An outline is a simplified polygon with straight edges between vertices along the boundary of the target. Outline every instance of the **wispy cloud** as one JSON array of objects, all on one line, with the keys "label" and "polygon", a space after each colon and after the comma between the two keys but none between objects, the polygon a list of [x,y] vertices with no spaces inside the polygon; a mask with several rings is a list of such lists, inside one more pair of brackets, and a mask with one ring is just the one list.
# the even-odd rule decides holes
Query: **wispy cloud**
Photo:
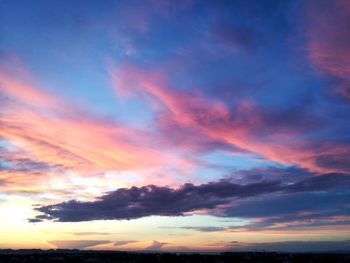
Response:
[{"label": "wispy cloud", "polygon": [[[23,188],[26,180],[33,186],[33,182],[39,181],[44,175],[61,177],[64,173],[71,172],[95,174],[113,171],[142,171],[139,180],[144,180],[153,173],[146,175],[143,171],[154,169],[160,172],[169,167],[189,167],[193,164],[182,156],[154,147],[154,142],[158,140],[156,134],[131,128],[113,119],[100,116],[86,110],[73,101],[68,100],[44,90],[28,80],[21,79],[19,75],[7,71],[0,72],[0,84],[2,88],[0,101],[5,105],[1,109],[1,128],[0,136],[4,142],[11,145],[11,149],[1,148],[1,158],[9,164],[8,168],[1,170],[2,178],[10,181],[14,184],[22,184]],[[171,180],[170,176],[163,180]]]},{"label": "wispy cloud", "polygon": [[133,243],[137,242],[139,241],[131,240],[122,240],[120,241],[116,241],[114,244],[114,246],[122,246]]},{"label": "wispy cloud", "polygon": [[106,232],[75,232],[71,234],[74,234],[72,235],[79,236],[84,236],[99,235],[111,235],[114,233]]},{"label": "wispy cloud", "polygon": [[111,241],[103,240],[54,240],[52,241],[47,241],[47,242],[55,247],[62,249],[83,249],[90,248],[94,247],[98,245],[107,244],[111,243]]},{"label": "wispy cloud", "polygon": [[[192,89],[182,90],[174,88],[169,81],[164,70],[145,70],[137,66],[128,64],[121,66],[115,70],[111,70],[116,90],[119,94],[124,95],[136,93],[146,97],[159,113],[158,126],[183,127],[175,130],[174,138],[180,136],[176,133],[183,132],[186,139],[187,130],[193,131],[210,141],[234,146],[240,149],[259,154],[270,160],[284,164],[293,164],[316,171],[331,172],[348,172],[349,168],[344,157],[349,154],[348,140],[342,144],[335,140],[327,142],[307,136],[307,140],[302,138],[310,133],[310,127],[303,128],[302,123],[307,123],[307,121],[300,123],[300,118],[304,118],[308,114],[291,119],[292,112],[288,111],[283,114],[275,112],[271,109],[266,109],[253,101],[241,100],[230,107],[221,101],[210,99],[200,91]],[[313,117],[311,122],[316,124],[319,118]],[[289,118],[288,122],[280,122],[284,118]],[[312,130],[319,129],[316,125]],[[333,160],[328,163],[326,160]],[[166,129],[171,133],[171,129]]]}]

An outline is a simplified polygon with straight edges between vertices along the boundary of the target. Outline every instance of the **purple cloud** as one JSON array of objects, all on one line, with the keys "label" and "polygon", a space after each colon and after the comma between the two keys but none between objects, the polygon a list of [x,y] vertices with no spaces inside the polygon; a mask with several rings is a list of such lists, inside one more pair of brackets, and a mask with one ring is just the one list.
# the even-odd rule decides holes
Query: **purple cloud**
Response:
[{"label": "purple cloud", "polygon": [[[36,222],[46,219],[63,222],[74,222],[96,220],[114,220],[132,219],[155,215],[166,216],[183,216],[189,213],[194,213],[199,210],[206,210],[211,214],[216,214],[222,205],[226,206],[219,214],[232,217],[254,217],[281,214],[293,210],[325,208],[320,204],[327,204],[331,199],[327,196],[323,198],[324,191],[335,189],[345,189],[350,186],[350,176],[346,174],[322,174],[286,183],[277,180],[269,181],[265,180],[246,184],[238,184],[223,180],[200,185],[186,184],[177,189],[152,185],[140,187],[122,188],[104,195],[93,201],[85,202],[73,200],[52,205],[41,206],[35,209],[42,213],[29,221]],[[313,201],[321,199],[327,202],[313,204]],[[277,195],[281,195],[276,200],[272,197]],[[303,201],[303,195],[310,198]]]},{"label": "purple cloud", "polygon": [[32,222],[44,219],[50,219],[65,222],[73,222],[94,220],[121,219],[131,219],[154,215],[171,216],[181,216],[188,212],[203,209],[212,209],[221,204],[229,203],[232,198],[237,197],[247,197],[272,192],[279,190],[281,186],[279,182],[275,181],[269,182],[254,183],[247,185],[240,185],[225,181],[220,181],[197,186],[190,184],[184,184],[181,188],[177,189],[152,185],[142,187],[122,188],[101,197],[95,201],[87,202],[81,202],[73,200],[53,205],[43,206],[35,209],[44,214],[42,214],[31,220]]}]

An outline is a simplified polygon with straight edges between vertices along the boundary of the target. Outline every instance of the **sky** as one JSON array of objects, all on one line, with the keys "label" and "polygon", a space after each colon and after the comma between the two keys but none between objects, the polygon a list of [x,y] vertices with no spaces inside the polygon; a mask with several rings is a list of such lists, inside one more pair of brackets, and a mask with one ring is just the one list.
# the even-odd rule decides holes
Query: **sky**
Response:
[{"label": "sky", "polygon": [[250,250],[305,251],[350,250],[350,4],[348,0],[316,1],[243,1],[154,0],[136,1],[0,0],[0,248],[57,248],[182,251],[237,251]]}]

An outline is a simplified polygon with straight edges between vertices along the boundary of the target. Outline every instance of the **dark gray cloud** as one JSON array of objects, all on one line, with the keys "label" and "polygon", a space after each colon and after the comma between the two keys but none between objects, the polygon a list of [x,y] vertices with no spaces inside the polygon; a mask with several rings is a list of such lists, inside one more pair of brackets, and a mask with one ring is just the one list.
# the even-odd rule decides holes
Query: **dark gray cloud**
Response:
[{"label": "dark gray cloud", "polygon": [[[275,180],[269,181],[265,180],[253,183],[244,184],[237,184],[227,180],[223,180],[200,185],[186,184],[177,189],[152,185],[141,187],[122,188],[104,195],[93,201],[85,202],[73,200],[52,205],[42,206],[35,209],[42,213],[29,221],[38,222],[46,219],[63,222],[74,222],[96,220],[113,220],[132,219],[155,215],[166,216],[182,216],[197,210],[208,209],[209,213],[232,217],[251,217],[281,215],[298,211],[339,209],[349,198],[347,194],[330,192],[333,188],[344,192],[350,185],[350,176],[345,174],[322,174],[301,179],[292,183]],[[224,209],[219,207],[225,205]]]},{"label": "dark gray cloud", "polygon": [[178,229],[193,230],[203,232],[215,232],[222,231],[227,229],[227,227],[223,227],[209,226],[191,226],[173,227],[168,227],[164,226],[166,227],[160,227],[158,228],[165,229]]},{"label": "dark gray cloud", "polygon": [[[240,200],[224,211],[226,217],[242,217],[246,218],[255,217],[264,217],[288,215],[289,219],[297,218],[296,214],[304,212],[315,213],[317,219],[322,215],[327,216],[350,214],[349,208],[346,208],[346,204],[350,203],[350,196],[349,192],[333,192],[304,192],[288,194],[276,194],[259,198],[253,198],[245,200]],[[306,217],[310,218],[311,214]]]},{"label": "dark gray cloud", "polygon": [[240,200],[239,204],[234,204],[221,210],[222,216],[231,217],[248,218],[259,218],[259,220],[241,225],[213,226],[183,226],[174,228],[180,229],[193,230],[203,232],[213,232],[222,231],[231,232],[250,231],[255,231],[272,230],[281,231],[315,229],[322,227],[333,227],[350,226],[350,222],[349,218],[350,212],[348,205],[350,201],[350,192],[339,193],[333,192],[313,192],[311,193],[283,194],[278,194],[271,196],[265,196],[261,198],[254,198],[246,200]]},{"label": "dark gray cloud", "polygon": [[323,228],[330,228],[349,227],[350,223],[348,219],[350,215],[350,209],[348,205],[350,202],[350,192],[346,190],[338,192],[338,189],[326,192],[306,192],[282,194],[278,193],[270,196],[265,196],[261,198],[255,198],[247,200],[243,200],[235,205],[229,207],[223,211],[224,215],[228,217],[253,218],[259,218],[261,219],[243,226],[228,226],[225,230],[234,232],[239,231],[243,228],[247,231],[272,230],[280,231],[299,230]]},{"label": "dark gray cloud", "polygon": [[343,186],[346,187],[350,184],[350,176],[348,175],[336,173],[329,173],[321,176],[309,177],[292,184],[286,186],[286,192],[298,192],[317,191],[321,191],[327,189],[338,188]]},{"label": "dark gray cloud", "polygon": [[63,222],[72,222],[108,219],[131,219],[154,215],[169,216],[179,216],[183,215],[187,212],[191,212],[200,209],[212,209],[221,204],[228,204],[232,198],[240,198],[278,191],[281,187],[281,183],[277,181],[254,183],[247,185],[240,185],[225,181],[219,181],[197,186],[190,184],[184,184],[181,188],[177,189],[152,185],[142,187],[122,188],[107,194],[94,201],[88,202],[81,202],[73,200],[53,205],[43,206],[35,209],[43,214],[36,217],[34,220],[50,219]]},{"label": "dark gray cloud", "polygon": [[283,168],[283,169],[275,167],[260,167],[254,168],[247,170],[242,170],[234,173],[230,175],[231,181],[241,184],[254,182],[266,180],[280,180],[286,184],[295,182],[310,177],[315,176],[315,174],[305,169],[300,168],[292,166],[292,167]]},{"label": "dark gray cloud", "polygon": [[223,227],[208,226],[196,227],[190,226],[186,226],[184,227],[180,227],[183,229],[196,230],[202,232],[214,232],[221,231],[226,229],[227,228]]}]

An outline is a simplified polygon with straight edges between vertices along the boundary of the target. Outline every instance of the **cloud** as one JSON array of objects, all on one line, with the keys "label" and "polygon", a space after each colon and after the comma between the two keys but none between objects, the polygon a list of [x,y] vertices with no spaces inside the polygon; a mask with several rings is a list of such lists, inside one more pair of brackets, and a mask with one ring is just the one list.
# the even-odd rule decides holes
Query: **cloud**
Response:
[{"label": "cloud", "polygon": [[323,154],[317,157],[316,160],[317,165],[318,165],[321,167],[329,167],[340,168],[344,170],[348,170],[350,169],[350,165],[349,161],[350,157],[350,153],[345,152],[344,154]]},{"label": "cloud", "polygon": [[99,245],[111,243],[111,241],[103,240],[55,240],[53,241],[46,241],[50,244],[58,248],[63,249],[84,249],[93,247]]},{"label": "cloud", "polygon": [[81,202],[73,200],[63,203],[35,208],[44,215],[35,219],[43,219],[42,217],[64,222],[73,222],[94,220],[115,219],[131,219],[154,215],[173,216],[180,216],[188,212],[192,212],[199,209],[214,209],[218,204],[223,204],[228,202],[227,198],[253,195],[275,191],[279,184],[275,182],[270,183],[266,182],[243,186],[237,185],[227,182],[219,182],[196,186],[187,183],[178,189],[163,187],[152,185],[142,187],[122,188],[101,197],[95,201],[91,202]]},{"label": "cloud", "polygon": [[[62,167],[59,165],[54,165],[43,161],[35,160],[35,157],[31,156],[27,153],[22,152],[14,149],[10,150],[0,146],[0,181],[3,182],[3,187],[1,187],[1,192],[12,193],[36,193],[40,191],[40,186],[36,185],[33,181],[38,181],[49,173],[54,172],[62,172]],[[0,144],[7,141],[0,138]]]},{"label": "cloud", "polygon": [[194,230],[202,232],[216,232],[226,230],[226,228],[224,227],[207,226],[200,227],[188,226],[187,226],[183,226],[185,227],[180,227],[178,228],[190,230]]},{"label": "cloud", "polygon": [[[225,210],[226,216],[247,217],[266,217],[280,215],[289,215],[291,219],[293,214],[295,215],[304,212],[315,212],[317,213],[327,211],[327,212],[331,211],[335,212],[338,208],[338,213],[348,213],[349,211],[344,206],[348,201],[348,194],[343,192],[338,193],[336,192],[328,192],[330,193],[322,192],[312,192],[302,193],[273,195],[258,199],[251,199],[243,200],[235,205]],[[343,212],[339,211],[343,207]],[[311,215],[306,216],[310,217]]]},{"label": "cloud", "polygon": [[262,251],[285,252],[320,252],[343,251],[348,251],[350,248],[350,242],[346,241],[291,241],[273,242],[251,243],[238,242],[234,241],[235,242],[230,244],[226,247],[229,248],[233,251]]},{"label": "cloud", "polygon": [[280,186],[278,182],[268,182],[256,183],[249,185],[238,185],[227,182],[217,182],[196,186],[187,183],[178,189],[163,187],[152,185],[141,187],[133,187],[128,189],[122,188],[103,196],[96,200],[91,202],[81,202],[73,200],[53,205],[43,206],[35,209],[42,213],[44,218],[64,222],[73,222],[95,220],[118,219],[131,219],[154,215],[171,216],[181,216],[189,212],[204,209],[212,209],[221,204],[225,204],[229,203],[228,198],[239,197],[244,197],[276,191]]},{"label": "cloud", "polygon": [[164,246],[170,243],[163,242],[159,242],[154,240],[152,244],[148,247],[145,248],[145,250],[152,250],[154,251],[161,250],[163,247]]},{"label": "cloud", "polygon": [[106,232],[75,232],[71,234],[74,234],[72,235],[78,236],[93,235],[110,235],[114,233]]},{"label": "cloud", "polygon": [[223,212],[224,216],[231,217],[235,217],[251,219],[250,223],[240,226],[229,226],[224,231],[232,232],[263,231],[281,233],[288,232],[307,232],[324,231],[343,232],[348,228],[350,223],[349,194],[346,190],[345,186],[343,191],[304,192],[289,194],[276,194],[259,198],[243,200],[228,208]]},{"label": "cloud", "polygon": [[13,171],[27,173],[29,172],[34,173],[40,171],[45,171],[51,168],[56,168],[51,166],[50,165],[50,164],[43,162],[35,161],[29,158],[25,158],[15,157],[14,154],[6,154],[6,152],[0,149],[0,160],[2,164],[1,163],[0,170],[1,172],[6,171],[8,172]]},{"label": "cloud", "polygon": [[344,98],[350,101],[350,48],[350,33],[348,29],[350,26],[350,5],[348,1],[340,0],[322,2],[321,4],[317,1],[309,1],[307,11],[309,25],[307,34],[308,38],[308,46],[309,56],[314,66],[323,72],[339,80],[333,91]]},{"label": "cloud", "polygon": [[[298,110],[278,108],[271,109],[249,100],[238,100],[232,105],[227,105],[221,100],[210,99],[201,91],[194,89],[176,89],[169,81],[164,71],[160,69],[146,70],[131,64],[127,64],[110,70],[116,90],[120,96],[136,94],[143,96],[148,100],[158,113],[157,123],[161,130],[167,131],[167,141],[183,136],[187,142],[189,134],[198,135],[197,143],[205,145],[205,141],[210,142],[215,142],[215,145],[228,145],[244,151],[258,154],[270,160],[283,164],[291,164],[318,172],[350,172],[343,157],[349,155],[349,141],[341,134],[338,140],[331,139],[327,140],[313,136],[322,127],[327,127],[327,121],[317,115],[311,114],[309,109],[303,104],[301,109],[298,104]],[[335,161],[327,163],[319,160],[325,155],[331,155]],[[192,143],[185,146],[192,146],[197,141],[190,139]]]},{"label": "cloud", "polygon": [[122,241],[116,241],[114,244],[114,246],[121,246],[132,243],[138,242],[139,241],[131,240],[124,240]]},{"label": "cloud", "polygon": [[[303,208],[304,210],[322,208],[332,199],[321,194],[334,189],[346,189],[350,184],[350,176],[346,174],[322,174],[286,183],[279,181],[263,181],[245,184],[238,184],[225,180],[198,185],[187,183],[176,189],[151,185],[140,187],[122,188],[104,195],[93,201],[83,202],[73,200],[52,205],[41,206],[35,209],[42,213],[33,220],[46,219],[63,222],[74,222],[96,220],[117,220],[138,218],[155,215],[166,216],[181,216],[205,209],[209,215],[218,213],[225,216],[235,217],[276,215],[276,214]],[[339,193],[333,197],[343,200]],[[274,199],[273,194],[281,196]],[[305,196],[310,196],[306,200],[302,201]],[[264,194],[268,197],[264,200]],[[253,197],[259,197],[258,201]],[[222,205],[225,209],[219,209]],[[236,200],[240,200],[237,204]]]},{"label": "cloud", "polygon": [[325,174],[317,176],[311,177],[306,178],[293,184],[291,184],[285,187],[285,191],[288,192],[297,192],[320,191],[340,187],[345,187],[350,184],[350,179],[349,175],[345,174],[329,173],[330,174]]},{"label": "cloud", "polygon": [[[67,172],[96,174],[113,171],[136,171],[153,169],[162,170],[171,167],[190,167],[192,163],[178,154],[173,154],[165,149],[153,146],[157,143],[158,134],[129,127],[113,118],[98,115],[88,110],[77,103],[47,91],[29,76],[23,77],[21,72],[14,70],[3,70],[0,64],[1,108],[1,125],[0,138],[7,144],[16,146],[16,152],[7,152],[5,157],[7,162],[11,164],[12,168],[2,172],[5,176],[22,187],[28,180],[33,186],[43,175],[60,177]],[[143,172],[141,180],[148,176]],[[171,181],[170,176],[162,180]],[[16,64],[11,68],[16,68]]]}]

